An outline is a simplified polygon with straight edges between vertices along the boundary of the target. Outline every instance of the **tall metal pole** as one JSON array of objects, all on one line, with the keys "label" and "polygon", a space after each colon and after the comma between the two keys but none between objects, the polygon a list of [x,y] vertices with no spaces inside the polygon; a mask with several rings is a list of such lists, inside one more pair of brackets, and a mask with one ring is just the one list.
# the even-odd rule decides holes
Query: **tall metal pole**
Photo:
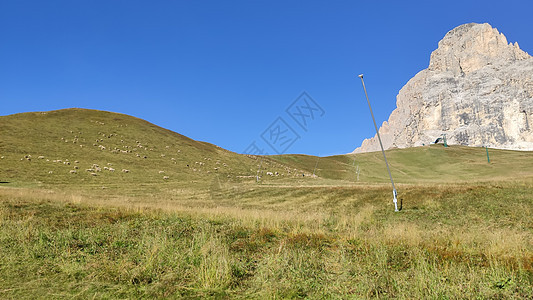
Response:
[{"label": "tall metal pole", "polygon": [[368,96],[364,82],[363,78],[363,74],[360,74],[359,77],[361,79],[365,94],[370,111],[373,121],[374,125],[380,145],[382,153],[383,154],[387,169],[389,175],[393,190],[393,202],[395,207],[395,211],[398,212],[397,199],[397,193],[393,180],[391,173],[386,156],[384,150],[377,125],[374,117],[373,113]]},{"label": "tall metal pole", "polygon": [[[355,171],[356,177],[358,174],[357,170],[358,171],[355,167],[355,164],[356,158],[354,154],[353,166]],[[356,181],[357,183],[357,178]]]},{"label": "tall metal pole", "polygon": [[259,176],[262,164],[263,157],[261,156],[260,164],[257,172],[256,179],[257,184],[259,181]]},{"label": "tall metal pole", "polygon": [[318,157],[313,171],[313,177],[315,177],[315,173],[318,163],[319,159]]}]

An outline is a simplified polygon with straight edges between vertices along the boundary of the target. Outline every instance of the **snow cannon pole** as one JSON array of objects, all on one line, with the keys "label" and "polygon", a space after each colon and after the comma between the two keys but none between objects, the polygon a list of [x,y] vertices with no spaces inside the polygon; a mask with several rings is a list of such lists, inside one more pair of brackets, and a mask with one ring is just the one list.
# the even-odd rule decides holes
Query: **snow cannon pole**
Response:
[{"label": "snow cannon pole", "polygon": [[379,132],[373,113],[369,99],[364,82],[363,77],[363,73],[358,76],[360,78],[362,83],[365,94],[370,111],[372,118],[381,149],[385,162],[390,180],[392,185],[393,191],[393,201],[395,208],[395,212],[399,211],[397,203],[397,193],[393,180],[391,173],[381,140]]}]

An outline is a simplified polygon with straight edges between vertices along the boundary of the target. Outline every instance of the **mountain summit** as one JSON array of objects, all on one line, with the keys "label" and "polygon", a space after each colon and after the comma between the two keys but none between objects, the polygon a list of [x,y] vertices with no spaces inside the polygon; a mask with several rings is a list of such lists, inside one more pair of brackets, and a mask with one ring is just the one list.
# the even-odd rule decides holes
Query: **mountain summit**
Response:
[{"label": "mountain summit", "polygon": [[[488,24],[469,23],[457,27],[447,33],[431,56],[429,67],[415,75],[400,91],[397,97],[397,107],[391,114],[388,121],[384,122],[379,130],[385,149],[427,145],[445,133],[448,143],[472,146],[486,146],[504,149],[533,150],[533,82],[533,58],[518,47],[518,43],[508,43],[506,37]],[[376,151],[380,150],[377,136],[363,141],[361,147],[355,149],[354,153]]]},{"label": "mountain summit", "polygon": [[443,39],[439,42],[438,48],[431,55],[430,64],[428,69],[431,71],[444,72],[449,71],[456,75],[465,75],[478,70],[488,65],[508,62],[530,58],[530,56],[519,48],[518,43],[508,44],[506,37],[488,24],[480,24],[470,23],[459,26],[447,33]]}]

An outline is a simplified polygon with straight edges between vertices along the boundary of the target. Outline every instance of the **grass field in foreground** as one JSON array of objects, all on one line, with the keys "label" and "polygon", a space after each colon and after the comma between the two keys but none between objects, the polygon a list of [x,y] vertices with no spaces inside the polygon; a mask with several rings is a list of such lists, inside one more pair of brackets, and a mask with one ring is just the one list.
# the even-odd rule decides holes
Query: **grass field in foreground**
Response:
[{"label": "grass field in foreground", "polygon": [[[287,155],[262,158],[235,154],[212,145],[195,141],[135,118],[106,112],[73,109],[53,112],[14,115],[0,118],[0,233],[0,298],[342,298],[403,298],[408,299],[445,298],[533,298],[533,153],[490,149],[491,163],[487,163],[485,149],[435,146],[386,151],[404,208],[399,214],[393,211],[390,183],[379,152],[318,158],[304,155]],[[95,164],[101,167],[101,171],[86,172]],[[257,184],[255,176],[261,164],[260,180]],[[128,170],[111,172],[103,167]],[[278,172],[279,176],[267,176],[266,172]],[[358,165],[360,172],[358,181],[355,170]]]},{"label": "grass field in foreground", "polygon": [[[410,207],[401,213],[394,213],[384,201],[374,201],[373,197],[388,194],[388,189],[376,188],[365,191],[340,189],[333,191],[340,199],[343,193],[358,192],[359,197],[346,197],[338,201],[324,197],[322,201],[304,205],[305,192],[297,190],[289,191],[284,204],[271,203],[270,190],[241,196],[248,205],[236,206],[218,206],[200,201],[194,205],[153,202],[130,202],[31,189],[0,189],[0,251],[4,254],[0,266],[0,298],[97,297],[111,298],[168,297],[339,298],[383,297],[408,298],[533,298],[533,222],[531,216],[533,209],[529,186],[494,186],[464,186],[449,194],[448,187],[409,187]],[[330,194],[330,190],[320,188],[312,194]]]}]

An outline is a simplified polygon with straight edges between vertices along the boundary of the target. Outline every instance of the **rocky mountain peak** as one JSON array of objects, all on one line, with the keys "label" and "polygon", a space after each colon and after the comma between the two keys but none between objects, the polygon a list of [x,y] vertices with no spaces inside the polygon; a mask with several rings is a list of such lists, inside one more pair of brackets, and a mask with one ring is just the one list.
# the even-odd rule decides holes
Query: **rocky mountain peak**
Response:
[{"label": "rocky mountain peak", "polygon": [[[448,32],[438,44],[438,48],[432,52],[428,69],[422,70],[407,82],[397,96],[397,107],[379,129],[385,149],[427,145],[446,133],[448,143],[472,146],[487,146],[506,149],[533,150],[533,58],[519,48],[518,43],[508,44],[506,37],[488,24],[469,23],[459,26]],[[376,136],[365,140],[354,152],[378,151],[380,147]]]},{"label": "rocky mountain peak", "polygon": [[457,27],[447,33],[439,43],[437,48],[431,55],[429,70],[442,72],[449,71],[456,75],[463,75],[477,70],[487,65],[496,64],[508,61],[527,59],[530,56],[519,48],[518,43],[508,44],[506,37],[497,30],[486,23],[482,24],[468,23]]}]

